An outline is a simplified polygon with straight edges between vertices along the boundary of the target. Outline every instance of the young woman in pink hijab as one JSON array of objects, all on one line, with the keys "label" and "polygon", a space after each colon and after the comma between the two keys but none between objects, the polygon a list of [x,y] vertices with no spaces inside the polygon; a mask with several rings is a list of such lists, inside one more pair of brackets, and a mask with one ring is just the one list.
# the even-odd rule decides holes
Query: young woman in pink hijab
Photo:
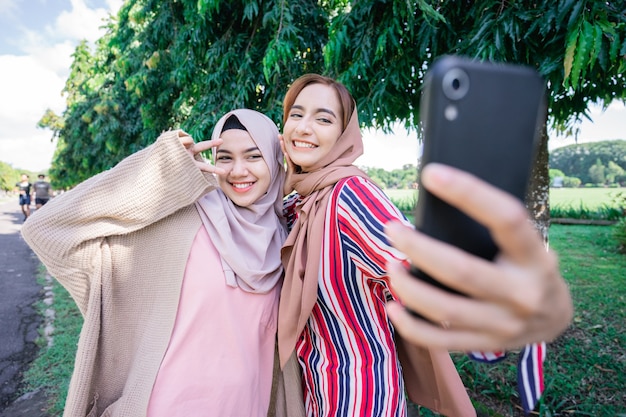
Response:
[{"label": "young woman in pink hijab", "polygon": [[[245,108],[229,112],[218,121],[210,141],[196,143],[183,130],[166,131],[152,145],[124,159],[116,167],[95,176],[49,202],[32,216],[22,229],[23,236],[51,273],[71,293],[84,319],[64,417],[104,416],[267,416],[272,384],[278,300],[283,274],[279,251],[286,235],[282,212],[284,168],[276,125],[263,114]],[[214,166],[204,162],[198,153],[213,148]]]},{"label": "young woman in pink hijab", "polygon": [[370,179],[353,164],[363,149],[355,102],[344,86],[336,81],[316,74],[307,74],[294,81],[285,95],[283,144],[289,163],[285,192],[297,191],[286,200],[296,219],[282,252],[285,275],[279,310],[279,351],[281,364],[285,370],[287,407],[293,411],[297,396],[290,392],[295,383],[289,380],[294,359],[298,361],[303,383],[304,412],[307,416],[382,417],[407,415],[405,392],[416,402],[448,416],[474,416],[475,412],[447,351],[427,349],[405,344],[395,332],[387,314],[386,303],[395,299],[385,266],[391,261],[404,262],[405,256],[391,245],[384,232],[385,225],[395,220],[410,225],[402,214]]}]

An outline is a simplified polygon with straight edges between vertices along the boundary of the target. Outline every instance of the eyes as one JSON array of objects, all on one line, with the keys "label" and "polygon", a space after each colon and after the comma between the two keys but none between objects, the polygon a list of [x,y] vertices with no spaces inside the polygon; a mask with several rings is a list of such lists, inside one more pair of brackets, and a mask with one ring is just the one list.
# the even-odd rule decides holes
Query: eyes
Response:
[{"label": "eyes", "polygon": [[[330,118],[325,115],[327,114],[321,113],[323,114],[316,115],[314,120],[320,123],[321,124],[328,125],[333,124],[334,121]],[[289,115],[289,119],[295,120],[299,120],[303,118],[304,116],[303,112],[299,110],[295,110],[295,111],[292,110]]]},{"label": "eyes", "polygon": [[[263,161],[263,156],[259,153],[250,153],[242,156],[243,159],[250,162]],[[219,153],[216,159],[216,162],[225,163],[227,163],[233,161],[234,157],[232,155],[223,153]]]}]

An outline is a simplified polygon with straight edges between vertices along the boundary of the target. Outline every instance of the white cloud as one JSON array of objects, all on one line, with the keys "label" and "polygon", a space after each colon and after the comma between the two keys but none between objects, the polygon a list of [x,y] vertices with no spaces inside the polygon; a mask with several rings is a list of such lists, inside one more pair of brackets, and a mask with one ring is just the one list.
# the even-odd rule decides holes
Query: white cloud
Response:
[{"label": "white cloud", "polygon": [[3,98],[0,102],[0,160],[9,163],[15,167],[34,170],[43,170],[49,166],[55,145],[50,142],[51,132],[37,128],[36,125],[47,108],[52,108],[56,113],[61,113],[65,105],[64,100],[60,93],[66,80],[43,66],[35,58],[27,56],[14,56],[6,55],[0,57],[0,67],[2,71],[0,78],[0,89]]},{"label": "white cloud", "polygon": [[[6,162],[17,168],[39,171],[49,168],[56,144],[51,142],[52,132],[35,127],[48,107],[60,115],[65,108],[65,99],[61,95],[72,61],[71,57],[79,41],[85,39],[93,43],[105,33],[101,28],[109,13],[116,14],[124,0],[106,0],[107,8],[89,9],[84,0],[71,0],[71,10],[60,13],[53,23],[40,32],[26,29],[24,25],[18,25],[20,33],[19,39],[20,47],[27,55],[23,56],[7,55],[0,55],[0,146],[0,161]],[[0,0],[0,13],[15,13],[19,3],[9,0]]]},{"label": "white cloud", "polygon": [[0,102],[0,120],[3,120],[0,129],[5,135],[4,128],[7,124],[22,124],[39,118],[48,106],[58,112],[64,108],[64,102],[61,93],[65,80],[43,65],[36,58],[29,56],[0,56],[0,68],[2,68],[2,75],[0,79],[0,90],[3,98]]},{"label": "white cloud", "polygon": [[107,3],[108,9],[113,13],[111,14],[116,14],[120,9],[122,6],[124,2],[124,0],[106,0],[106,5]]},{"label": "white cloud", "polygon": [[416,132],[408,133],[404,127],[399,124],[393,127],[393,133],[387,134],[371,129],[363,130],[364,153],[354,163],[359,166],[383,168],[389,170],[398,169],[407,164],[417,165],[418,157],[421,153],[421,145],[417,138]]},{"label": "white cloud", "polygon": [[50,70],[60,75],[65,79],[69,74],[69,69],[73,61],[72,54],[75,52],[76,46],[68,41],[56,44],[50,47],[37,50],[34,50],[32,56],[41,66]]},{"label": "white cloud", "polygon": [[594,104],[589,106],[589,114],[592,120],[584,118],[577,124],[578,130],[578,136],[558,136],[554,135],[550,137],[549,150],[577,143],[581,143],[617,139],[626,140],[626,107],[623,101],[613,100],[604,111],[600,105]]},{"label": "white cloud", "polygon": [[8,138],[3,138],[0,141],[0,160],[9,164],[16,168],[34,171],[45,171],[50,167],[52,156],[56,147],[56,141],[51,142],[51,132],[33,128],[18,133],[19,136]]},{"label": "white cloud", "polygon": [[626,118],[624,118],[625,110],[624,102],[613,101],[604,111],[600,106],[592,106],[590,112],[593,122],[585,119],[581,122],[581,132],[579,136],[579,140],[593,140],[626,139]]},{"label": "white cloud", "polygon": [[47,28],[57,36],[67,39],[78,41],[85,39],[92,43],[102,36],[102,31],[101,27],[105,24],[105,20],[108,16],[108,11],[103,8],[92,9],[88,8],[83,0],[71,0],[72,9],[69,11],[63,11],[57,18],[53,28]]},{"label": "white cloud", "polygon": [[4,15],[6,17],[12,17],[15,13],[17,9],[17,0],[0,0],[0,14]]}]

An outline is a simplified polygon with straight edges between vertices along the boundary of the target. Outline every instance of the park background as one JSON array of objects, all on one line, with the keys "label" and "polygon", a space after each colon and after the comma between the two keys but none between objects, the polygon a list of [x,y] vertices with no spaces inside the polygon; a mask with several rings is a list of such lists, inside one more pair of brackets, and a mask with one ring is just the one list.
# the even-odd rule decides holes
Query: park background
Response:
[{"label": "park background", "polygon": [[[224,108],[262,103],[279,113],[280,90],[304,70],[325,71],[345,81],[358,99],[365,130],[365,153],[359,165],[393,171],[416,162],[420,146],[414,128],[419,115],[416,101],[423,72],[435,55],[452,52],[537,66],[549,81],[553,95],[543,145],[551,153],[563,144],[624,138],[626,24],[622,2],[572,1],[506,3],[491,0],[462,4],[429,1],[401,2],[296,1],[286,5],[280,2],[156,1],[37,1],[0,0],[0,93],[0,169],[10,173],[50,171],[52,180],[67,187],[103,169],[152,140],[156,131],[176,125],[188,126],[196,138],[206,137],[214,115],[222,113],[217,103],[197,94],[232,97],[234,101],[222,100]],[[543,228],[550,227],[549,244],[561,257],[561,267],[575,297],[576,315],[570,329],[550,346],[546,375],[547,392],[536,413],[543,415],[616,415],[625,413],[624,264],[618,219],[612,218],[623,207],[620,190],[593,183],[587,188],[577,188],[573,203],[564,209],[568,217],[596,221],[609,219],[611,226],[550,224],[550,219],[543,219]],[[455,360],[473,399],[485,415],[517,415],[521,413],[515,388],[514,355],[500,365],[489,367],[468,361],[462,354]],[[65,332],[62,313],[57,319],[58,333],[52,348],[45,348],[29,376],[30,386],[43,386],[57,394],[67,379],[77,327]],[[555,189],[550,189],[546,152],[543,173],[538,174],[545,195],[539,206],[551,203],[550,213],[559,207]],[[59,287],[56,307],[76,324],[81,321]],[[612,126],[612,132],[586,137],[587,115],[596,121],[595,128]],[[177,53],[189,46],[190,60],[173,60]],[[242,86],[252,82],[253,90],[234,91],[232,85]],[[588,197],[594,188],[604,193],[597,201]],[[173,106],[167,101],[178,94],[184,97]],[[52,411],[62,406],[62,391]],[[179,78],[190,88],[182,91]],[[215,32],[206,24],[217,22]],[[221,27],[233,29],[219,35]],[[395,200],[401,207],[405,198]],[[608,160],[600,163],[608,170]]]}]

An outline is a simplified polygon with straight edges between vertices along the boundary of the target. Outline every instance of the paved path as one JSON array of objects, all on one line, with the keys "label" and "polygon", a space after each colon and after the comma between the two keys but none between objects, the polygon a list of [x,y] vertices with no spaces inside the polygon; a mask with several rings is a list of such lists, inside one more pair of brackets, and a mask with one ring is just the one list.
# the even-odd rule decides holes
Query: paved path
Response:
[{"label": "paved path", "polygon": [[[37,312],[33,304],[42,297],[42,289],[36,279],[40,262],[23,240],[20,234],[23,217],[16,198],[11,200],[1,199],[0,204],[0,416],[4,416],[9,404],[18,396],[23,373],[35,357],[38,350],[35,341],[38,336],[38,329],[42,322],[42,318]],[[16,416],[22,414],[10,414]]]}]

